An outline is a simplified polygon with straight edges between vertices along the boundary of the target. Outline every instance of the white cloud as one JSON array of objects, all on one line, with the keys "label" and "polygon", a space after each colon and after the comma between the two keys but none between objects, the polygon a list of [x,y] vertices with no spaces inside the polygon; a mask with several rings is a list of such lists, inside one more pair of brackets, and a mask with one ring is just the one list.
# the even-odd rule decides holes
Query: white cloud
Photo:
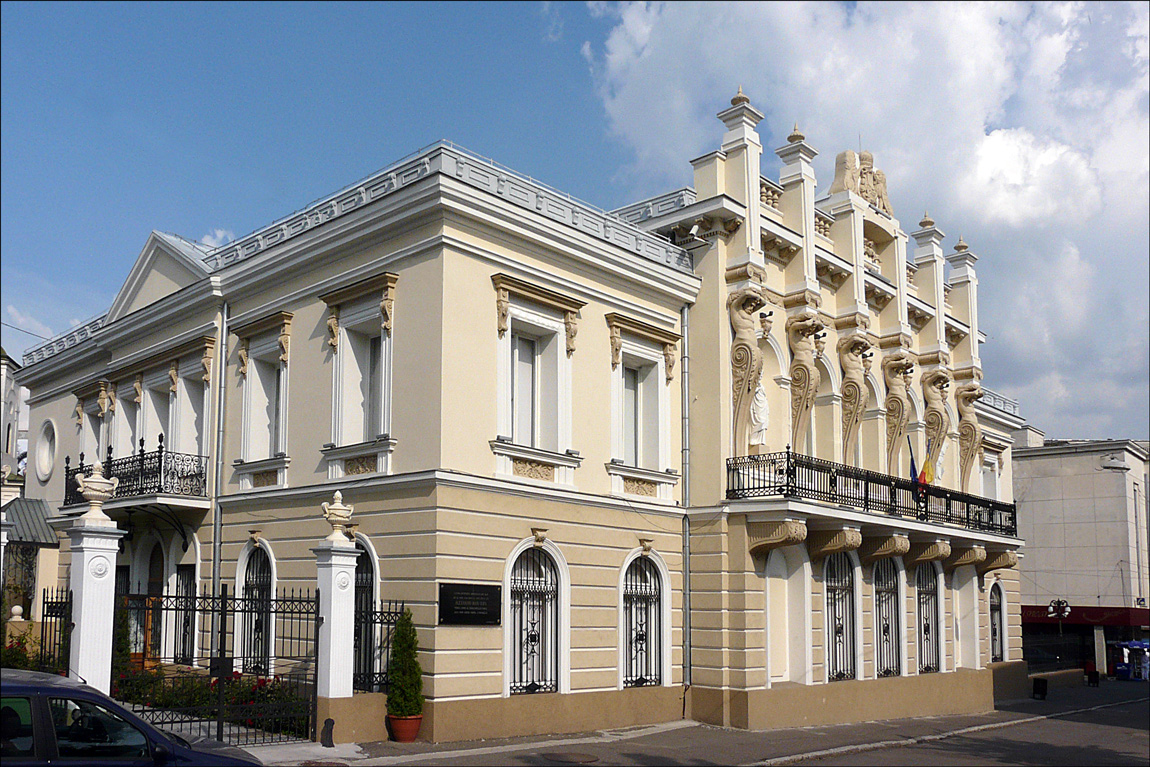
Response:
[{"label": "white cloud", "polygon": [[543,36],[545,41],[550,42],[555,42],[562,39],[564,31],[564,23],[559,4],[544,1],[540,3],[539,13],[543,21],[544,27]]},{"label": "white cloud", "polygon": [[235,236],[234,232],[230,230],[219,228],[215,228],[201,238],[199,242],[211,248],[218,247],[234,240]]},{"label": "white cloud", "polygon": [[14,306],[10,304],[5,307],[12,324],[17,327],[46,338],[51,338],[54,334],[52,329],[29,314],[22,312]]},{"label": "white cloud", "polygon": [[589,12],[613,25],[604,36],[582,48],[613,134],[630,148],[634,160],[613,179],[637,199],[690,181],[688,160],[716,147],[723,129],[715,118],[739,84],[766,116],[760,127],[767,176],[779,165],[771,149],[782,144],[795,119],[820,154],[814,165],[823,190],[830,184],[836,152],[863,144],[886,173],[896,214],[913,223],[925,208],[953,238],[960,233],[979,255],[980,327],[991,336],[982,353],[988,385],[1024,395],[1023,407],[1038,427],[1061,436],[1107,436],[1107,428],[1144,438],[1150,432],[1145,348],[1150,344],[1146,307],[1150,237],[1150,73],[1146,4],[816,3],[592,3]]}]

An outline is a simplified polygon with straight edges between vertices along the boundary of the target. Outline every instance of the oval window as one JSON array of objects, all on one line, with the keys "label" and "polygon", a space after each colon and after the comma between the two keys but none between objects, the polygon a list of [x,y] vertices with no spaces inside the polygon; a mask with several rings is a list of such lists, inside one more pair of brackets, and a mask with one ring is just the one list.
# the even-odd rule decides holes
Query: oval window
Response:
[{"label": "oval window", "polygon": [[56,431],[52,420],[47,420],[42,423],[37,442],[35,464],[37,475],[41,482],[47,482],[50,478],[54,469],[56,453]]}]

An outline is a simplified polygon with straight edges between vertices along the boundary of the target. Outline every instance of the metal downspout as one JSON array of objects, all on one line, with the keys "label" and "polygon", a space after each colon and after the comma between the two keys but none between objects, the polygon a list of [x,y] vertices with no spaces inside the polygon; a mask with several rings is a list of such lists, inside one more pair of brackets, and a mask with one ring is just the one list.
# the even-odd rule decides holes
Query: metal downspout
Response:
[{"label": "metal downspout", "polygon": [[224,300],[221,311],[220,340],[216,362],[216,370],[215,437],[213,446],[214,468],[212,494],[210,498],[213,528],[212,549],[212,595],[219,595],[221,583],[222,525],[222,515],[219,503],[222,487],[225,418],[224,413],[226,402],[226,367],[229,330],[229,304]]},{"label": "metal downspout", "polygon": [[682,490],[681,494],[683,510],[683,673],[684,687],[689,688],[691,684],[692,661],[691,642],[691,606],[690,527],[688,512],[690,505],[690,424],[689,409],[690,405],[689,392],[689,305],[684,304],[680,311],[682,338],[680,371],[681,393]]}]

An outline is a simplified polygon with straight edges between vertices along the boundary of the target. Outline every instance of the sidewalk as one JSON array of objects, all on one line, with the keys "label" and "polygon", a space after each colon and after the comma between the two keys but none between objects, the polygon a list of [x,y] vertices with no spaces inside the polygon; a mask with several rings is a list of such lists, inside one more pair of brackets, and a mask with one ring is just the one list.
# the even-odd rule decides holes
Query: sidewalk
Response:
[{"label": "sidewalk", "polygon": [[348,744],[326,749],[315,743],[272,745],[245,749],[268,764],[351,765],[358,767],[399,764],[463,764],[472,765],[592,763],[649,765],[782,764],[827,755],[935,740],[969,732],[1009,726],[1042,718],[1150,699],[1150,687],[1144,682],[1103,682],[1099,688],[1076,687],[1052,690],[1046,701],[1028,699],[1000,704],[996,711],[975,715],[935,717],[768,731],[746,731],[682,721],[653,726],[567,735],[434,744],[426,743],[400,744],[392,742]]}]

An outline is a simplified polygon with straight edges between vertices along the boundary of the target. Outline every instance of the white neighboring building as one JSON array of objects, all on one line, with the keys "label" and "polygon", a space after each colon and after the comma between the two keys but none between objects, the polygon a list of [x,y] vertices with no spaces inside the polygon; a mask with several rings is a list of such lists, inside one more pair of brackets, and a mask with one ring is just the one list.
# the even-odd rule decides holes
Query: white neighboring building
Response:
[{"label": "white neighboring building", "polygon": [[17,385],[14,375],[22,367],[0,346],[0,401],[2,405],[0,412],[0,450],[3,454],[3,465],[23,471],[22,467],[17,467],[17,459],[26,450],[27,444],[28,412],[24,404],[29,391],[25,387]]}]

